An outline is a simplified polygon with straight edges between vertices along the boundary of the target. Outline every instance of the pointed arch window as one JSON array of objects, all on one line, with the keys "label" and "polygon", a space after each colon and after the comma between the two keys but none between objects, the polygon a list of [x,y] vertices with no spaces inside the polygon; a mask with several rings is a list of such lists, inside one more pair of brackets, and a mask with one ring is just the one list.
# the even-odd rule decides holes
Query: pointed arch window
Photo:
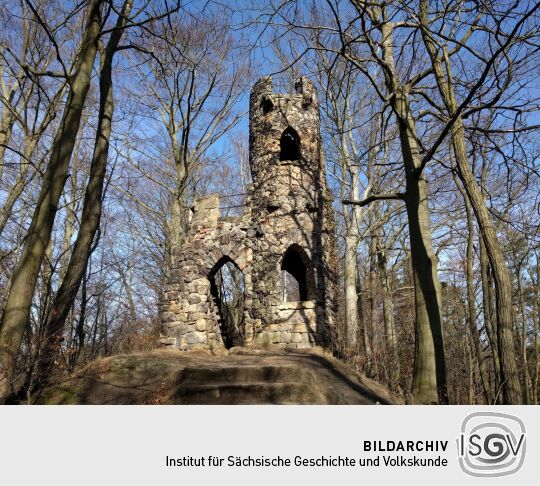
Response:
[{"label": "pointed arch window", "polygon": [[291,127],[287,127],[282,134],[280,140],[280,161],[295,161],[300,159],[300,138],[297,132]]},{"label": "pointed arch window", "polygon": [[226,256],[220,259],[214,266],[209,275],[211,295],[217,310],[221,335],[224,345],[228,349],[234,346],[244,346],[245,332],[244,310],[245,300],[244,296],[245,288],[244,275],[235,262],[230,258]]}]

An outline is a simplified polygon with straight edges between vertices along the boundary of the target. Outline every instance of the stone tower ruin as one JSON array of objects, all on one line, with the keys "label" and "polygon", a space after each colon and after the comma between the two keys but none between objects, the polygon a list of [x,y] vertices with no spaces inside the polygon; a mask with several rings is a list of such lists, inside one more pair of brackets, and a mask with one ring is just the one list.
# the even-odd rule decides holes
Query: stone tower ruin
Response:
[{"label": "stone tower ruin", "polygon": [[[220,197],[216,194],[196,200],[190,210],[189,229],[181,246],[173,250],[175,257],[161,305],[161,316],[167,343],[183,350],[198,348],[261,345],[276,345],[287,348],[303,348],[328,344],[335,314],[336,272],[335,241],[332,207],[326,184],[320,133],[319,105],[313,84],[304,76],[295,83],[295,93],[274,93],[271,77],[265,77],[258,81],[251,92],[249,142],[252,183],[248,188],[243,213],[235,217],[220,217]],[[243,292],[241,316],[231,324],[224,314],[223,297],[218,294],[214,278],[223,265],[232,265],[243,274]]]}]

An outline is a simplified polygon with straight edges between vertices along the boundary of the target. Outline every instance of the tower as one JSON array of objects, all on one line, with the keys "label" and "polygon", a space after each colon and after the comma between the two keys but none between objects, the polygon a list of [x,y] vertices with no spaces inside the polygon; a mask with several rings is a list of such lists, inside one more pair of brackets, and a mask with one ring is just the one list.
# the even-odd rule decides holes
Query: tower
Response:
[{"label": "tower", "polygon": [[[182,349],[192,349],[197,347],[265,344],[295,349],[327,344],[335,315],[336,271],[333,213],[326,183],[320,131],[319,106],[313,84],[305,77],[298,79],[292,93],[275,93],[271,77],[265,77],[257,82],[251,91],[249,136],[250,164],[253,182],[249,189],[243,214],[233,219],[219,217],[219,197],[214,195],[196,201],[191,209],[192,224],[181,248],[177,249],[176,267],[171,270],[161,309],[162,320],[169,342]],[[244,308],[241,330],[236,322],[233,330],[220,311],[213,278],[224,263],[232,265],[243,275]]]},{"label": "tower", "polygon": [[258,252],[254,252],[252,267],[253,294],[258,303],[251,314],[267,325],[286,334],[289,329],[300,330],[305,328],[305,335],[293,337],[309,343],[325,343],[328,337],[328,328],[332,325],[334,314],[336,266],[333,216],[330,198],[327,191],[320,128],[319,106],[316,91],[311,81],[304,76],[296,82],[294,93],[279,93],[274,91],[271,77],[266,77],[257,82],[252,91],[250,101],[250,165],[253,181],[251,204],[252,222],[259,230]]}]

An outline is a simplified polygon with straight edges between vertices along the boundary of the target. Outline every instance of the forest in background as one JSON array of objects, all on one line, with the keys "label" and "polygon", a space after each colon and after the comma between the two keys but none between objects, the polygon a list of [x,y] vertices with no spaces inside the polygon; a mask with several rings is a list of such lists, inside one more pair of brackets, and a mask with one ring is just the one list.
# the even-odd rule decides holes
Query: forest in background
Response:
[{"label": "forest in background", "polygon": [[196,197],[220,191],[225,213],[239,212],[249,180],[247,110],[249,91],[259,76],[274,75],[278,89],[289,89],[295,77],[306,75],[317,85],[328,182],[334,199],[341,286],[339,326],[334,330],[334,352],[366,375],[414,403],[475,403],[539,404],[540,247],[539,148],[540,3],[531,1],[436,1],[288,0],[227,2],[166,0],[1,0],[0,15],[0,398],[32,400],[56,380],[100,357],[156,348],[160,331],[157,304],[166,279],[173,246],[180,245],[185,228],[184,211]]}]

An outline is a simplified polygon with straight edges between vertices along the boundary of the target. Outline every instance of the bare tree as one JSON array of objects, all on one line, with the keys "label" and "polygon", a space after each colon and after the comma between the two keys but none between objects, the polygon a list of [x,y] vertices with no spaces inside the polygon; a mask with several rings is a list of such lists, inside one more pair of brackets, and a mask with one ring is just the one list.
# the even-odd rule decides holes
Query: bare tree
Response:
[{"label": "bare tree", "polygon": [[[114,110],[112,69],[114,55],[117,51],[133,6],[132,0],[125,0],[119,13],[115,27],[106,45],[101,49],[100,96],[98,122],[89,179],[83,204],[81,223],[78,229],[77,238],[61,286],[56,294],[44,326],[42,352],[37,367],[35,382],[40,388],[46,387],[58,351],[68,313],[73,304],[80,285],[86,271],[88,260],[92,252],[92,246],[98,230],[101,218],[103,191],[109,152],[109,143]],[[84,316],[80,316],[80,321],[84,323]]]},{"label": "bare tree", "polygon": [[[64,75],[69,77],[69,92],[60,126],[56,134],[50,158],[44,174],[42,187],[18,265],[14,272],[10,289],[3,312],[0,330],[0,397],[4,397],[10,392],[17,355],[28,319],[37,276],[49,241],[60,197],[64,186],[85,100],[89,89],[91,74],[97,51],[98,40],[101,28],[101,0],[89,0],[86,11],[86,20],[79,51],[72,69]],[[42,28],[49,30],[44,23]]]},{"label": "bare tree", "polygon": [[238,50],[228,30],[228,24],[223,12],[208,12],[195,17],[184,13],[172,16],[169,22],[161,24],[158,31],[145,39],[137,57],[141,66],[139,71],[140,87],[134,93],[147,111],[148,120],[159,122],[165,129],[168,143],[158,162],[161,166],[157,172],[163,175],[155,177],[156,171],[147,168],[140,162],[146,158],[144,153],[132,160],[133,165],[151,181],[167,191],[170,201],[165,218],[167,241],[168,265],[174,264],[173,248],[177,248],[184,232],[186,210],[190,194],[188,186],[194,187],[201,168],[207,160],[205,154],[239,121],[239,113],[235,110],[248,72],[247,66],[240,58]]}]

